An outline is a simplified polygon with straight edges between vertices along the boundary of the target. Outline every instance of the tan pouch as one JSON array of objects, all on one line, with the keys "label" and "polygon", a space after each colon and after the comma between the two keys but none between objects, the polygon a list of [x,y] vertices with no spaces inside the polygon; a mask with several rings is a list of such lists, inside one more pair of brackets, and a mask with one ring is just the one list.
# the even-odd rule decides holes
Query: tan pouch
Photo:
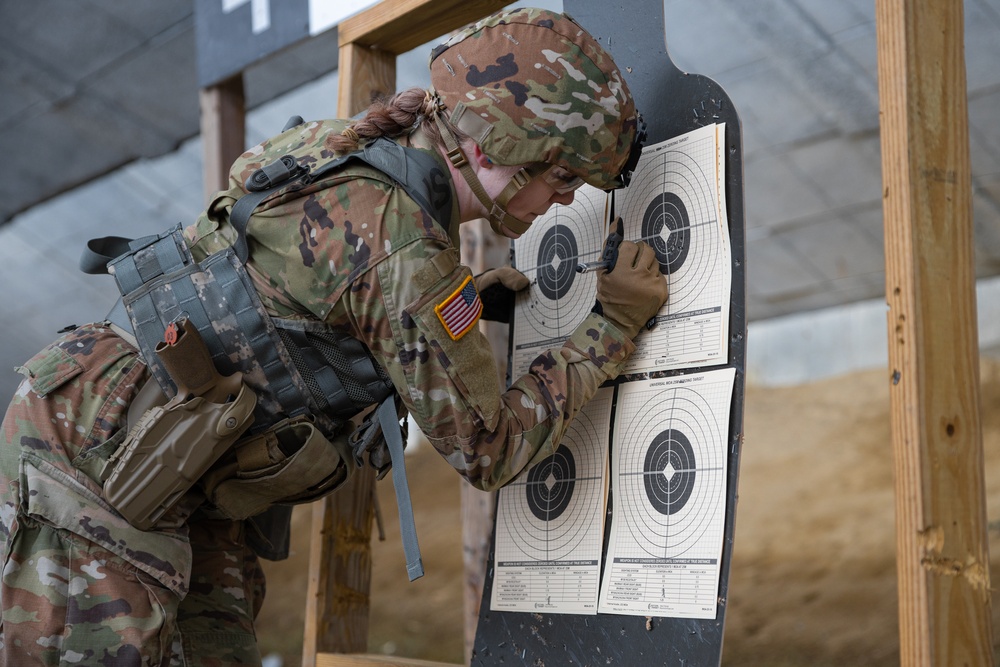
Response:
[{"label": "tan pouch", "polygon": [[280,423],[268,431],[238,443],[235,455],[236,461],[210,471],[202,480],[206,496],[222,514],[233,519],[244,519],[259,514],[274,504],[296,504],[310,502],[332,492],[346,481],[354,469],[346,436],[338,437],[330,442],[307,417],[298,417]]}]

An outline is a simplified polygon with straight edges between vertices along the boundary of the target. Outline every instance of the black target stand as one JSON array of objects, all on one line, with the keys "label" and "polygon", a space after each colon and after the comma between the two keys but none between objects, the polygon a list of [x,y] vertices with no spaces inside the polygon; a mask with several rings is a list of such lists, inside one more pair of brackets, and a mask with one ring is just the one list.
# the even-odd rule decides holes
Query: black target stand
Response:
[{"label": "black target stand", "polygon": [[[648,146],[710,124],[725,122],[726,174],[725,189],[732,256],[732,288],[729,322],[729,367],[736,369],[728,434],[727,488],[726,515],[716,618],[707,620],[599,614],[595,616],[490,611],[494,555],[491,551],[471,666],[546,666],[697,667],[720,664],[734,533],[738,475],[743,431],[746,314],[745,245],[742,145],[740,119],[724,90],[710,78],[677,70],[666,51],[662,0],[609,1],[605,0],[565,0],[564,9],[603,44],[613,55],[648,124]],[[666,451],[676,451],[683,434],[667,432],[661,434]],[[614,508],[613,488],[606,519],[605,551]],[[661,376],[696,373],[708,367],[656,373]],[[655,202],[665,212],[676,202],[666,201]],[[659,489],[648,489],[654,497]]]}]

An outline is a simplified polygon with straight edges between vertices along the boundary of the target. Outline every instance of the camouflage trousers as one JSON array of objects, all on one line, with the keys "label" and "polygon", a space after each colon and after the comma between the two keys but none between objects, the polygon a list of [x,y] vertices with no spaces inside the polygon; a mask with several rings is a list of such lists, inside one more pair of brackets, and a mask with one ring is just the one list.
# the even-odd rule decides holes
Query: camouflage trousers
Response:
[{"label": "camouflage trousers", "polygon": [[19,369],[25,377],[8,410],[0,431],[0,541],[3,547],[0,638],[0,666],[23,667],[33,665],[130,666],[134,665],[191,666],[260,665],[253,622],[263,600],[264,580],[258,560],[244,542],[244,523],[210,517],[198,507],[200,499],[191,494],[150,531],[135,530],[103,500],[98,480],[104,462],[124,437],[124,421],[129,402],[149,374],[134,350],[107,328],[95,324],[70,332]]}]

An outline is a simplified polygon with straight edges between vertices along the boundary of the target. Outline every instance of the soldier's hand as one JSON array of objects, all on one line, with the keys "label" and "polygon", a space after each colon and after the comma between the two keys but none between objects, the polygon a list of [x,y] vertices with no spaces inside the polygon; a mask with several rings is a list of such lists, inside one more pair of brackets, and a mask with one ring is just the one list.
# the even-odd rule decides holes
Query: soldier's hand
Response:
[{"label": "soldier's hand", "polygon": [[526,276],[512,267],[505,266],[488,270],[474,277],[476,286],[483,304],[483,311],[481,318],[485,320],[507,323],[514,305],[514,297],[515,293],[527,288],[530,282]]},{"label": "soldier's hand", "polygon": [[596,312],[600,313],[630,339],[634,338],[640,330],[661,307],[666,302],[668,290],[666,281],[661,273],[655,252],[648,244],[641,242],[623,241],[619,249],[617,262],[611,271],[600,269],[598,273]]}]

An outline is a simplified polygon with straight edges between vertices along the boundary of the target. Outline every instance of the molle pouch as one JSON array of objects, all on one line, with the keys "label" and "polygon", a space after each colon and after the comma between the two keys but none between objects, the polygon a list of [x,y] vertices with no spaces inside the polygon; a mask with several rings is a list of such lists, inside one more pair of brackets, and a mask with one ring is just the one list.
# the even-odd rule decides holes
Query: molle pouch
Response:
[{"label": "molle pouch", "polygon": [[108,502],[136,528],[147,530],[230,448],[251,423],[256,398],[252,390],[242,383],[238,394],[227,403],[214,403],[204,397],[179,394],[165,405],[148,410],[130,431],[124,443],[104,468],[104,495]]},{"label": "molle pouch", "polygon": [[345,482],[353,471],[347,436],[338,437],[331,441],[306,417],[297,417],[280,423],[268,431],[246,439],[238,444],[234,458],[210,471],[202,480],[206,496],[222,514],[233,519],[245,519],[258,514],[275,504],[297,504],[313,501],[335,490]]}]

